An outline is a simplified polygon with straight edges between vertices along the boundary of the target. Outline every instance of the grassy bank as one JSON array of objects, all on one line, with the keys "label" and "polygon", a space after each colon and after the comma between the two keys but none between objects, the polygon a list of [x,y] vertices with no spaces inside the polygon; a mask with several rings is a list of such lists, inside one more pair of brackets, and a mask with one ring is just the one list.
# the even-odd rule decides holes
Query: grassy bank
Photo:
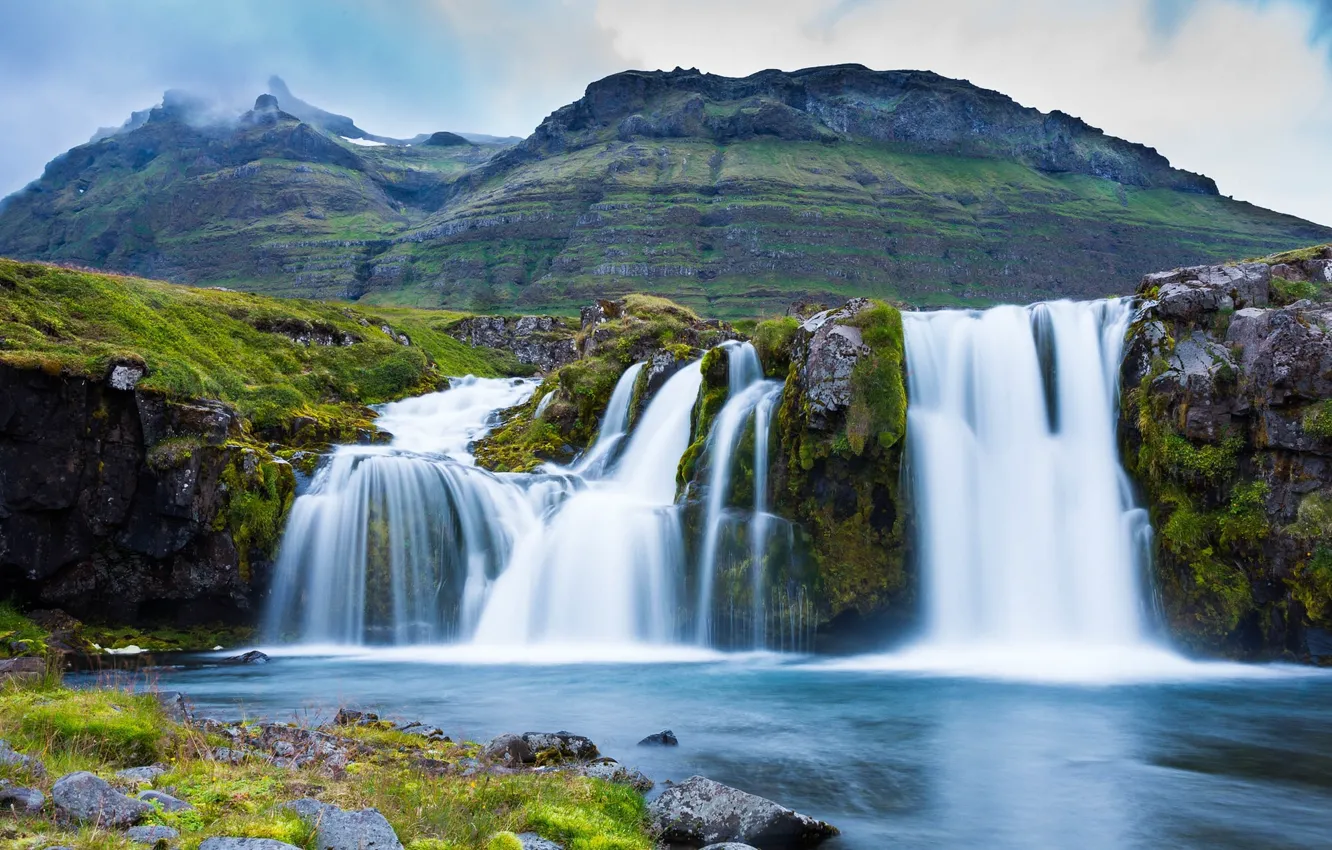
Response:
[{"label": "grassy bank", "polygon": [[321,732],[352,756],[344,767],[317,762],[301,767],[282,767],[270,760],[250,757],[235,765],[214,759],[215,747],[238,745],[211,726],[172,722],[155,696],[110,689],[72,690],[59,685],[21,687],[10,684],[0,688],[0,736],[21,753],[44,761],[45,776],[16,765],[0,766],[0,778],[44,791],[49,798],[42,813],[9,819],[0,830],[8,847],[135,848],[122,831],[60,824],[53,814],[49,791],[56,780],[73,771],[91,771],[131,794],[148,785],[117,779],[116,770],[159,762],[168,771],[150,784],[192,805],[194,810],[150,813],[144,823],[165,825],[180,831],[179,847],[191,850],[209,836],[273,838],[304,848],[315,847],[312,831],[281,804],[310,796],[348,810],[373,807],[385,815],[408,850],[509,850],[518,845],[514,833],[532,831],[574,850],[651,850],[643,799],[633,789],[563,771],[499,774],[476,769],[480,746],[394,731],[387,725],[321,727]]},{"label": "grassy bank", "polygon": [[474,348],[448,337],[444,330],[462,314],[386,307],[372,310],[341,303],[281,299],[224,290],[194,288],[148,280],[0,259],[0,363],[57,374],[103,378],[115,364],[138,364],[148,371],[138,386],[181,399],[214,398],[231,403],[260,428],[279,425],[298,415],[319,420],[365,418],[364,406],[437,389],[447,375],[494,376],[530,372],[505,352]]}]

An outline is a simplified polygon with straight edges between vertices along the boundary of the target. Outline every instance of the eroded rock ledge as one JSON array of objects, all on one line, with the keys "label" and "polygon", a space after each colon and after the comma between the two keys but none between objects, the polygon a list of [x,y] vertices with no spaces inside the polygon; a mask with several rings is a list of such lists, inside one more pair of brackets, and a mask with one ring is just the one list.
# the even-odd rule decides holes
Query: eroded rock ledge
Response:
[{"label": "eroded rock ledge", "polygon": [[1323,287],[1332,277],[1332,247],[1249,263],[1181,269],[1145,277],[1138,290],[1143,302],[1129,333],[1122,371],[1121,435],[1126,465],[1144,491],[1157,535],[1156,577],[1166,624],[1173,638],[1196,651],[1243,657],[1319,660],[1332,622],[1332,306]]}]

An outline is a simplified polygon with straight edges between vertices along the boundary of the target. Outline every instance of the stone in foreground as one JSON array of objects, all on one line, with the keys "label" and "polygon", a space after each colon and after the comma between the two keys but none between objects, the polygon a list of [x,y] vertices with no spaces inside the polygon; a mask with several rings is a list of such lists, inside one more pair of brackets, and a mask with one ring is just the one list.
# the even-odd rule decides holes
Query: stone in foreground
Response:
[{"label": "stone in foreground", "polygon": [[154,809],[148,803],[128,797],[113,788],[108,782],[86,771],[81,771],[66,775],[56,782],[52,789],[52,798],[57,809],[65,815],[80,823],[97,825],[105,828],[133,826],[143,820]]},{"label": "stone in foreground", "polygon": [[161,844],[175,840],[179,837],[179,832],[169,827],[157,825],[131,827],[126,833],[127,838],[136,843],[155,847]]},{"label": "stone in foreground", "polygon": [[0,740],[0,766],[11,767],[16,767],[26,772],[33,777],[42,779],[46,774],[46,770],[42,761],[34,757],[16,751],[5,740]]},{"label": "stone in foreground", "polygon": [[516,836],[520,842],[523,850],[564,850],[563,846],[557,843],[544,838],[534,833],[528,832],[519,834]]},{"label": "stone in foreground", "polygon": [[130,782],[151,785],[159,777],[168,772],[166,767],[159,765],[150,765],[124,769],[116,772],[116,777]]},{"label": "stone in foreground", "polygon": [[316,828],[316,847],[320,850],[404,850],[389,822],[375,809],[371,808],[354,811],[345,811],[331,804],[325,804],[311,798],[303,798],[285,806],[295,812],[307,826]]},{"label": "stone in foreground", "polygon": [[274,839],[252,838],[215,837],[206,839],[199,845],[199,850],[301,850],[295,846]]},{"label": "stone in foreground", "polygon": [[669,789],[648,807],[652,823],[664,841],[699,846],[728,842],[741,842],[762,850],[797,850],[813,847],[839,832],[835,827],[778,805],[771,801],[699,776],[695,776]]},{"label": "stone in foreground", "polygon": [[0,782],[0,811],[9,810],[23,814],[33,814],[40,811],[45,802],[45,796],[39,789],[14,786]]},{"label": "stone in foreground", "polygon": [[144,790],[137,795],[138,799],[151,803],[155,803],[161,806],[162,810],[167,812],[192,811],[196,808],[189,803],[173,796],[157,790]]}]

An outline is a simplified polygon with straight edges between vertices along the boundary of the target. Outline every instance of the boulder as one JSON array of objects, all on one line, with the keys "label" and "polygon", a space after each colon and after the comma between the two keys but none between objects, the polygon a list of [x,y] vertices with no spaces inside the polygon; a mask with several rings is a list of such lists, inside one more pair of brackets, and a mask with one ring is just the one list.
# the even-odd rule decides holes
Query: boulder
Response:
[{"label": "boulder", "polygon": [[836,310],[828,310],[815,314],[800,325],[796,343],[795,358],[799,364],[799,376],[808,401],[810,425],[820,428],[826,427],[851,404],[851,376],[856,363],[871,351],[864,343],[859,328],[843,323],[872,306],[868,299],[856,298]]},{"label": "boulder", "polygon": [[753,845],[760,850],[795,850],[814,846],[839,833],[836,828],[826,823],[785,808],[771,801],[699,776],[695,776],[669,789],[649,805],[649,813],[653,827],[665,841],[698,846],[726,842],[739,842]]},{"label": "boulder", "polygon": [[199,850],[301,850],[295,846],[274,839],[254,838],[215,837],[204,840],[199,846]]},{"label": "boulder", "polygon": [[678,746],[679,742],[672,730],[665,730],[649,735],[638,742],[638,746]]},{"label": "boulder", "polygon": [[642,794],[648,793],[654,786],[653,781],[638,770],[626,767],[612,759],[606,758],[587,765],[581,773],[586,776],[630,787]]},{"label": "boulder", "polygon": [[39,789],[15,786],[5,783],[0,785],[0,811],[11,810],[17,813],[28,814],[34,814],[40,811],[45,802],[45,796]]},{"label": "boulder", "polygon": [[162,765],[151,765],[124,769],[116,772],[115,776],[120,779],[137,784],[152,784],[159,777],[169,772],[168,768]]},{"label": "boulder", "polygon": [[138,799],[151,803],[157,804],[164,812],[191,811],[196,808],[187,802],[160,791],[152,790],[144,790],[137,795]]},{"label": "boulder", "polygon": [[10,659],[0,660],[0,683],[9,680],[34,683],[40,681],[46,673],[46,662],[44,658],[30,657],[22,657]]},{"label": "boulder", "polygon": [[169,719],[179,723],[189,723],[193,721],[193,715],[192,710],[184,694],[176,691],[158,692],[156,697]]},{"label": "boulder", "polygon": [[16,767],[21,770],[36,778],[43,778],[46,774],[45,764],[39,759],[16,751],[5,740],[0,740],[0,766],[9,767]]},{"label": "boulder", "polygon": [[345,811],[330,804],[325,804],[311,798],[305,798],[285,805],[289,809],[294,811],[306,825],[315,829],[317,850],[404,850],[389,822],[375,809],[371,808],[354,811]]},{"label": "boulder", "polygon": [[52,788],[52,799],[57,809],[64,815],[80,823],[97,825],[104,828],[132,826],[139,823],[154,809],[144,801],[131,798],[114,789],[108,782],[85,770],[66,775],[57,781]]},{"label": "boulder", "polygon": [[543,838],[535,833],[525,832],[516,835],[524,850],[564,850],[563,846],[553,841]]},{"label": "boulder", "polygon": [[179,837],[179,832],[172,828],[160,825],[146,825],[133,827],[127,830],[126,837],[133,842],[153,847],[163,846],[168,842],[173,841]]},{"label": "boulder", "polygon": [[337,713],[334,720],[334,724],[340,726],[355,726],[364,725],[376,722],[380,719],[378,715],[373,713],[354,710],[345,708],[341,708]]},{"label": "boulder", "polygon": [[585,737],[561,731],[553,733],[508,733],[500,735],[488,742],[482,753],[483,758],[490,762],[513,767],[540,763],[547,764],[571,761],[589,761],[598,757],[599,752],[595,744]]}]

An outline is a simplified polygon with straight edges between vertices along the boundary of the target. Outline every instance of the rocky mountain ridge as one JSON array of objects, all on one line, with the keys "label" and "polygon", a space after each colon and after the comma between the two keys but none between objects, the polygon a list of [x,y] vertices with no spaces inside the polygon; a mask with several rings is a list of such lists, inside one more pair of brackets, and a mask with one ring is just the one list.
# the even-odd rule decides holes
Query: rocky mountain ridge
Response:
[{"label": "rocky mountain ridge", "polygon": [[781,312],[789,302],[867,296],[939,306],[1127,293],[1142,274],[1157,268],[1267,253],[1332,238],[1332,229],[1223,198],[1207,178],[1174,169],[1152,149],[1113,138],[1068,115],[1024,108],[1001,94],[926,72],[874,72],[859,66],[836,66],[731,79],[692,71],[624,72],[591,84],[584,98],[553,113],[522,144],[445,132],[403,140],[374,136],[348,119],[302,101],[282,85],[239,118],[215,121],[208,104],[176,92],[117,131],[58,156],[35,183],[0,203],[0,254],[105,268],[172,280],[278,294],[493,312],[572,312],[596,298],[651,291],[715,317],[738,318]]}]

